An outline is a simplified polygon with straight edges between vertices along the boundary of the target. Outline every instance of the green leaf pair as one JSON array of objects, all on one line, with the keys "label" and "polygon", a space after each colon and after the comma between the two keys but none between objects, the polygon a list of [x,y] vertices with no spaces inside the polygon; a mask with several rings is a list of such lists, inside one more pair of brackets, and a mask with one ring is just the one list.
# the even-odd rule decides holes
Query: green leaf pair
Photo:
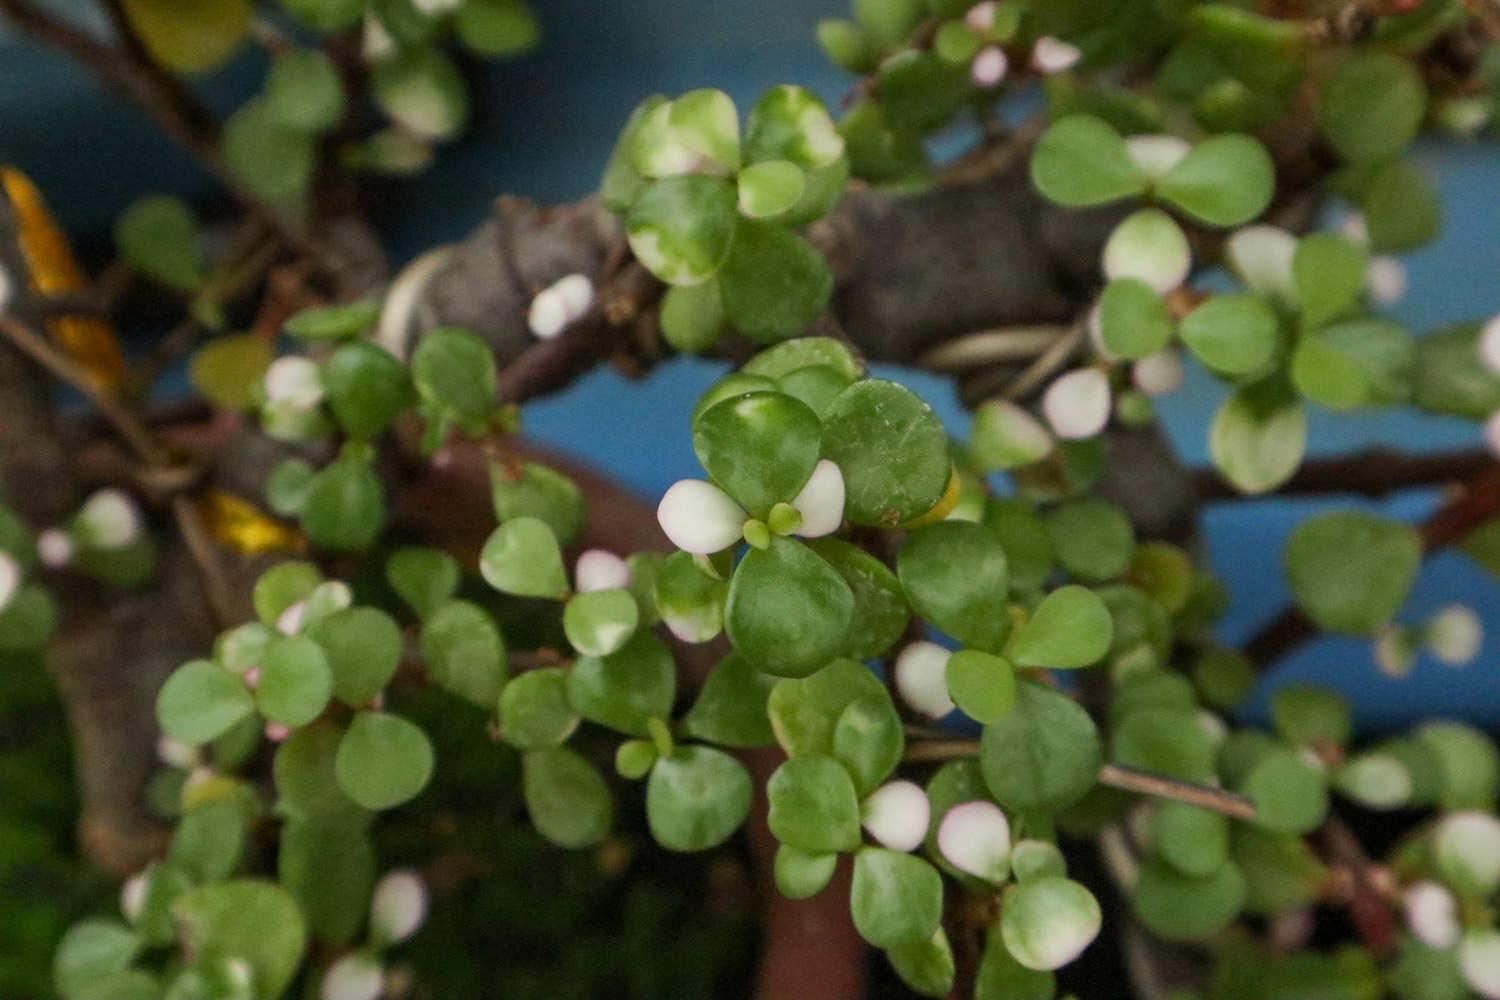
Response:
[{"label": "green leaf pair", "polygon": [[1241,135],[1219,135],[1189,149],[1156,178],[1147,173],[1127,143],[1113,127],[1097,117],[1079,114],[1057,120],[1043,135],[1032,152],[1031,173],[1033,184],[1047,199],[1069,207],[1089,207],[1151,192],[1208,226],[1226,227],[1244,224],[1259,215],[1269,202],[1274,189],[1274,170],[1269,156],[1257,140]]}]

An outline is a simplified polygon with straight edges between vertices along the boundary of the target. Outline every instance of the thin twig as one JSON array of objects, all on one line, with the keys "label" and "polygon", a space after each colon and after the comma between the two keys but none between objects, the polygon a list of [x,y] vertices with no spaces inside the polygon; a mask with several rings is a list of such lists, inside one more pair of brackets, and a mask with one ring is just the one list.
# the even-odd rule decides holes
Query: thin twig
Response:
[{"label": "thin twig", "polygon": [[1256,814],[1254,803],[1246,797],[1220,789],[1179,780],[1115,764],[1104,764],[1099,775],[1099,783],[1123,791],[1181,802],[1220,813],[1239,820],[1253,821]]},{"label": "thin twig", "polygon": [[[172,467],[172,456],[134,412],[110,391],[94,382],[82,368],[43,337],[18,320],[0,314],[0,330],[22,351],[53,374],[87,397],[141,461],[140,479],[149,480],[157,472]],[[218,560],[213,541],[193,500],[180,492],[171,499],[172,513],[190,555],[204,577],[206,598],[211,612],[221,628],[233,621],[231,589]]]},{"label": "thin twig", "polygon": [[58,378],[65,382],[88,398],[141,460],[149,465],[170,465],[172,458],[134,413],[114,393],[96,383],[82,367],[43,336],[14,317],[0,314],[0,329],[16,346]]},{"label": "thin twig", "polygon": [[1025,398],[1038,388],[1069,360],[1083,340],[1085,333],[1085,324],[1080,320],[1041,354],[1003,391],[1005,399],[1018,400]]},{"label": "thin twig", "polygon": [[[1213,787],[1183,781],[1117,764],[1103,764],[1097,778],[1100,784],[1127,792],[1186,803],[1226,815],[1232,818],[1248,821],[1255,818],[1255,804],[1245,797]],[[903,759],[909,762],[934,762],[979,755],[980,743],[974,740],[950,739],[922,739],[908,743]]]},{"label": "thin twig", "polygon": [[1024,326],[980,331],[949,341],[919,357],[916,362],[919,367],[942,372],[959,372],[994,364],[1027,360],[1039,355],[1069,333],[1068,327],[1050,326]]},{"label": "thin twig", "polygon": [[[280,255],[282,248],[274,241],[264,239],[267,234],[262,222],[253,218],[245,226],[243,239],[237,241],[248,249],[232,256],[233,263],[208,280],[199,294],[200,301],[217,306],[226,305],[258,282]],[[166,370],[174,364],[195,345],[208,328],[199,320],[196,309],[190,309],[189,313],[152,346],[149,355],[138,364],[132,374],[132,387],[137,394],[144,394]]]},{"label": "thin twig", "polygon": [[194,500],[185,494],[178,494],[171,502],[173,516],[184,543],[204,580],[206,599],[218,627],[222,629],[234,621],[232,589],[223,569],[212,537]]}]

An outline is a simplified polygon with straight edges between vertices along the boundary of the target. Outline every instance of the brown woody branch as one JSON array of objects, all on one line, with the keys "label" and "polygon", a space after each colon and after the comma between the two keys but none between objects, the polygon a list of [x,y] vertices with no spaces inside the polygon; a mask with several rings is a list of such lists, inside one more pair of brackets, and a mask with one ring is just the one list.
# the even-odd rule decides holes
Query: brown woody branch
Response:
[{"label": "brown woody branch", "polygon": [[90,400],[106,420],[142,461],[150,465],[163,466],[170,464],[170,456],[134,413],[109,389],[101,386],[74,361],[44,336],[19,319],[0,313],[0,330],[11,343],[57,378],[65,382]]},{"label": "brown woody branch", "polygon": [[1339,887],[1345,904],[1361,940],[1377,960],[1386,960],[1392,957],[1399,943],[1400,927],[1384,889],[1381,871],[1369,858],[1354,832],[1343,819],[1335,815],[1325,822],[1318,835],[1326,859],[1344,873],[1347,880]]},{"label": "brown woody branch", "polygon": [[[1432,486],[1470,481],[1494,464],[1495,458],[1483,450],[1458,450],[1421,454],[1415,454],[1384,448],[1376,448],[1329,459],[1306,461],[1289,480],[1275,491],[1273,496],[1346,494],[1380,498],[1402,489]],[[1193,474],[1201,502],[1251,499],[1225,480],[1217,470],[1203,468]]]}]

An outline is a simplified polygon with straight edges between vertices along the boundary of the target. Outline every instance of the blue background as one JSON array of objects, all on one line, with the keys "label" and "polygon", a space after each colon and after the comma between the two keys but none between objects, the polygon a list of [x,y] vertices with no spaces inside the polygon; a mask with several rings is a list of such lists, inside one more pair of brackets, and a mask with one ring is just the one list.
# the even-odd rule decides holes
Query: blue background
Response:
[{"label": "blue background", "polygon": [[[475,67],[475,121],[467,137],[441,153],[436,167],[418,179],[398,183],[380,202],[378,219],[394,259],[404,259],[430,245],[460,237],[483,216],[493,196],[506,191],[550,201],[574,198],[593,189],[619,124],[641,95],[712,85],[728,90],[743,107],[769,84],[801,82],[835,103],[850,81],[820,57],[812,31],[819,18],[844,14],[844,0],[760,0],[756,2],[538,0],[546,38],[536,53],[509,64]],[[102,91],[77,65],[4,32],[0,24],[0,159],[18,165],[36,179],[85,248],[102,248],[112,217],[138,194],[166,190],[212,203],[213,185],[137,112]],[[1387,729],[1417,718],[1451,714],[1491,725],[1500,715],[1500,587],[1463,557],[1444,552],[1429,561],[1400,619],[1416,623],[1445,603],[1461,601],[1476,607],[1486,625],[1485,649],[1474,665],[1457,671],[1424,658],[1405,682],[1378,673],[1366,641],[1326,638],[1287,657],[1249,708],[1262,714],[1267,690],[1296,679],[1333,682],[1355,698],[1357,722],[1367,730]],[[690,359],[664,366],[639,383],[603,369],[526,410],[529,434],[608,470],[646,497],[655,498],[674,480],[699,474],[684,417],[692,401],[723,369]],[[1500,312],[1500,159],[1492,145],[1431,144],[1419,148],[1417,157],[1439,183],[1449,212],[1439,242],[1407,258],[1411,291],[1392,314],[1421,331]],[[1284,537],[1303,516],[1322,507],[1356,504],[1409,520],[1421,519],[1438,501],[1433,491],[1411,491],[1374,505],[1353,499],[1248,501],[1211,506],[1205,513],[1206,554],[1234,598],[1221,635],[1230,642],[1245,638],[1289,600],[1279,565]],[[1310,450],[1325,455],[1380,444],[1416,449],[1478,445],[1473,424],[1402,412],[1352,416],[1316,415],[1311,422]],[[1160,406],[1170,435],[1187,463],[1206,464],[1206,425],[1225,390],[1197,369],[1183,389]],[[209,102],[225,113],[251,93],[262,71],[260,55],[250,52],[200,85]],[[895,373],[935,405],[956,434],[967,435],[967,420],[945,381],[917,372]]]}]

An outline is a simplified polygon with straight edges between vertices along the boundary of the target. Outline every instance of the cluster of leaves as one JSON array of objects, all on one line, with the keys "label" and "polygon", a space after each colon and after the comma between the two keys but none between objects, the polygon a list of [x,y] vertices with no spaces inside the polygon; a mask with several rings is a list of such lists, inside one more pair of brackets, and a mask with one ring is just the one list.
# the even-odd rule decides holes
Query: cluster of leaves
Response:
[{"label": "cluster of leaves", "polygon": [[[767,349],[710,388],[693,410],[693,445],[710,479],[674,485],[657,512],[676,554],[584,552],[569,573],[563,557],[586,517],[579,488],[546,466],[497,458],[490,469],[497,526],[479,557],[479,577],[502,596],[460,598],[461,567],[438,549],[401,548],[386,555],[383,592],[407,605],[410,628],[305,562],[283,562],[263,574],[253,593],[258,620],[224,632],[210,657],[180,666],[158,696],[168,768],[152,788],[159,807],[179,823],[171,851],[137,880],[125,924],[87,922],[71,933],[58,959],[66,996],[89,998],[95,982],[143,996],[278,996],[297,974],[309,939],[334,948],[318,975],[336,1000],[383,981],[378,950],[395,938],[368,914],[377,865],[369,834],[374,814],[408,803],[429,784],[436,754],[422,727],[387,709],[404,663],[428,684],[489,714],[495,734],[520,753],[522,797],[538,831],[570,849],[601,843],[616,820],[613,784],[575,743],[581,733],[614,733],[618,777],[641,782],[651,836],[670,852],[722,846],[747,819],[755,788],[733,750],[778,744],[789,757],[767,783],[779,889],[797,899],[823,891],[841,854],[854,855],[850,905],[857,927],[915,990],[938,996],[950,989],[955,960],[942,924],[945,874],[967,893],[998,898],[998,917],[980,968],[981,996],[1052,996],[1052,972],[1074,959],[1099,931],[1099,904],[1068,872],[1056,838],[1126,823],[1146,853],[1130,897],[1140,920],[1164,938],[1202,941],[1244,914],[1273,915],[1320,898],[1325,870],[1302,838],[1323,823],[1332,791],[1366,808],[1485,808],[1456,792],[1495,770],[1493,747],[1476,732],[1432,723],[1411,736],[1350,753],[1348,707],[1324,690],[1285,689],[1274,702],[1275,733],[1229,729],[1219,715],[1248,694],[1254,672],[1239,654],[1203,645],[1224,596],[1180,548],[1138,540],[1121,509],[1080,492],[1088,479],[991,497],[971,451],[951,443],[933,412],[905,387],[872,377],[839,341],[798,337]],[[1413,582],[1419,545],[1411,528],[1342,512],[1308,521],[1288,545],[1288,574],[1301,605],[1325,628],[1369,634],[1390,622]],[[1104,762],[1243,793],[1257,808],[1250,825],[1180,802],[1144,807],[1097,784]],[[895,774],[909,743],[903,715],[938,720],[958,709],[984,727],[976,752],[934,770],[922,787]],[[574,655],[509,676],[503,607],[514,598]],[[732,649],[685,709],[679,709],[677,663],[655,624],[690,643],[726,635]],[[1102,726],[1043,673],[1094,667],[1113,691]],[[274,816],[281,823],[276,882],[242,875],[247,832]],[[439,381],[401,398],[443,426],[472,386]],[[274,747],[275,800],[266,803],[247,774],[267,742]],[[276,921],[286,933],[255,938],[244,916]],[[422,343],[430,351],[472,335],[438,332]],[[363,424],[332,404],[333,421],[351,434]],[[953,647],[910,638],[913,629],[947,637]],[[313,479],[351,461],[347,448]],[[890,687],[867,668],[884,661]],[[476,433],[490,426],[475,402]]]},{"label": "cluster of leaves", "polygon": [[[1338,55],[1329,66],[1299,57],[1288,64],[1318,84],[1318,121],[1328,145],[1347,163],[1330,184],[1359,212],[1344,232],[1320,231],[1300,238],[1271,225],[1249,225],[1271,203],[1276,185],[1271,161],[1257,141],[1222,130],[1195,142],[1116,115],[1072,114],[1056,119],[1038,143],[1030,165],[1033,183],[1046,198],[1062,206],[1087,208],[1142,196],[1157,204],[1123,218],[1104,247],[1101,268],[1106,281],[1088,321],[1099,360],[1055,380],[1041,405],[1058,438],[1090,438],[1104,429],[1112,414],[1129,423],[1151,418],[1148,396],[1170,392],[1182,382],[1177,344],[1232,388],[1209,430],[1211,455],[1223,475],[1244,492],[1266,492],[1286,481],[1301,463],[1306,443],[1305,402],[1338,411],[1408,404],[1433,412],[1484,418],[1493,413],[1500,382],[1473,364],[1479,332],[1475,325],[1420,339],[1375,311],[1383,302],[1372,253],[1413,249],[1436,235],[1440,213],[1435,193],[1423,175],[1400,156],[1420,127],[1428,98],[1421,77],[1388,40],[1381,49]],[[982,414],[985,448],[995,467],[1011,468],[1046,459],[1053,449],[1045,428],[1019,407],[998,403]],[[1161,207],[1174,208],[1199,227],[1237,228],[1223,240],[1223,258],[1243,287],[1229,290],[1186,289],[1193,263],[1189,236]],[[1200,29],[1212,24],[1243,41],[1274,24],[1206,6],[1197,9]]]},{"label": "cluster of leaves", "polygon": [[[1233,387],[1210,432],[1215,463],[1244,492],[1275,489],[1302,460],[1306,402],[1337,410],[1403,403],[1480,419],[1500,408],[1500,379],[1478,365],[1478,326],[1420,339],[1372,312],[1371,255],[1420,246],[1437,230],[1436,195],[1402,155],[1431,109],[1474,94],[1432,95],[1408,57],[1464,13],[1448,0],[1378,20],[1368,45],[1350,49],[1238,5],[858,0],[853,21],[826,23],[819,36],[835,60],[868,77],[841,123],[806,89],[773,88],[745,116],[717,89],[643,101],[621,135],[601,185],[638,262],[665,284],[660,329],[675,349],[707,352],[731,331],[765,348],[706,392],[690,413],[691,442],[707,478],[672,485],[656,512],[675,553],[575,551],[586,514],[579,487],[553,469],[504,455],[517,414],[499,401],[492,349],[465,329],[429,330],[405,358],[370,337],[378,301],[307,310],[286,325],[299,350],[279,358],[259,335],[218,337],[194,358],[194,382],[218,406],[255,413],[268,436],[306,448],[271,473],[265,501],[322,553],[374,553],[350,586],[299,560],[267,569],[253,591],[256,620],[224,631],[208,656],[179,666],[157,698],[164,762],[151,797],[178,826],[167,853],[127,886],[120,919],[79,923],[57,953],[57,984],[68,1000],[272,1000],[300,987],[331,1000],[372,1000],[387,984],[385,951],[416,929],[426,895],[407,872],[378,879],[373,820],[424,793],[442,748],[400,708],[419,685],[464,705],[519,757],[520,798],[540,835],[567,849],[603,844],[615,825],[622,782],[639,782],[649,834],[667,852],[708,852],[728,842],[747,820],[757,789],[735,751],[777,745],[787,758],[766,783],[777,887],[795,899],[822,893],[847,855],[854,926],[918,993],[950,992],[956,959],[942,920],[949,891],[983,901],[994,914],[977,970],[978,997],[1044,1000],[1102,926],[1095,895],[1069,876],[1059,834],[1125,838],[1122,870],[1135,916],[1160,938],[1218,944],[1212,1000],[1396,994],[1407,1000],[1500,994],[1498,755],[1484,735],[1449,722],[1355,749],[1348,707],[1331,691],[1293,686],[1275,695],[1269,732],[1225,721],[1255,681],[1249,661],[1209,639],[1226,596],[1181,547],[1138,539],[1126,512],[1098,496],[1107,424],[1150,419],[1149,397],[1176,387],[1182,350]],[[980,405],[968,445],[954,443],[928,405],[901,384],[874,377],[842,341],[804,335],[829,305],[833,273],[801,229],[831,211],[851,177],[910,187],[930,176],[921,141],[968,109],[989,116],[1012,64],[1043,76],[1049,126],[1036,143],[1029,176],[1042,196],[1071,209],[1126,203],[1103,250],[1089,362],[1052,380],[1037,415],[1008,399]],[[413,164],[463,124],[463,84],[440,47],[448,32],[485,54],[521,49],[536,30],[520,0],[288,0],[290,15],[318,33],[364,27],[374,100],[394,123],[348,151],[351,163],[382,168]],[[1416,578],[1423,542],[1410,526],[1347,510],[1310,518],[1287,545],[1286,574],[1300,608],[1322,630],[1375,637],[1380,664],[1401,673],[1424,644],[1454,663],[1473,657],[1473,617],[1449,612],[1417,627],[1393,623]],[[1393,965],[1360,948],[1273,959],[1235,921],[1293,913],[1334,895],[1338,883],[1309,842],[1339,798],[1363,809],[1422,811],[1388,865],[1409,929]],[[398,422],[421,426],[428,456],[457,436],[488,444],[495,525],[470,573],[437,548],[387,548],[381,449]],[[319,143],[349,120],[344,76],[317,48],[281,50],[262,93],[228,122],[224,157],[250,193],[293,204],[307,194]],[[50,602],[30,577],[37,559],[127,584],[151,574],[151,544],[138,513],[107,492],[34,546],[16,518],[0,517],[0,645],[38,646],[51,628]],[[1344,165],[1332,185],[1358,211],[1362,226],[1302,236],[1255,222],[1276,199],[1276,168],[1253,132],[1313,99],[1322,142]],[[215,318],[197,224],[179,202],[151,198],[122,217],[116,239],[126,259]],[[190,19],[166,18],[155,0],[128,0],[133,26],[160,62],[188,72],[226,59],[250,27],[244,0],[205,1]],[[1185,800],[1143,804],[1099,783],[1105,765],[1244,796],[1255,818],[1238,822]],[[981,734],[973,748],[911,780],[898,771],[916,741],[957,711]],[[684,644],[726,639],[731,651],[686,700],[669,634]],[[1219,247],[1240,288],[1192,288],[1194,246]],[[1128,90],[1108,71],[1148,59],[1160,64],[1146,86]],[[254,831],[278,830],[274,879],[249,849]],[[1003,470],[1014,489],[996,494],[986,476]],[[271,795],[254,777],[269,756]]]},{"label": "cluster of leaves", "polygon": [[[828,57],[840,67],[864,77],[858,98],[839,127],[848,142],[853,173],[864,180],[901,187],[921,185],[930,180],[931,168],[921,140],[969,109],[982,120],[991,113],[1014,59],[1029,51],[1033,68],[1046,72],[1067,70],[1078,58],[1079,50],[1050,36],[1025,3],[970,3],[965,0],[857,0],[853,20],[826,20],[818,26],[818,39]],[[1049,63],[1046,46],[1060,49]]]},{"label": "cluster of leaves", "polygon": [[[1305,844],[1285,831],[1289,827],[1310,827],[1327,807],[1319,782],[1367,810],[1432,810],[1395,843],[1383,864],[1392,877],[1388,902],[1402,914],[1393,956],[1382,964],[1372,952],[1350,944],[1330,953],[1305,952],[1277,957],[1241,931],[1219,934],[1215,971],[1201,996],[1224,999],[1305,995],[1358,998],[1391,995],[1406,1000],[1494,995],[1496,989],[1493,858],[1500,822],[1494,817],[1499,759],[1490,738],[1468,726],[1428,721],[1412,732],[1356,751],[1346,748],[1351,730],[1347,706],[1331,690],[1292,686],[1279,693],[1273,705],[1274,735],[1249,730],[1231,735],[1219,748],[1219,770],[1242,785],[1260,784],[1263,829],[1236,826],[1225,835],[1209,830],[1203,817],[1169,816],[1170,805],[1141,820],[1141,834],[1161,862],[1147,861],[1134,890],[1137,912],[1160,936],[1199,939],[1223,929],[1236,911],[1267,917],[1296,912],[1328,896],[1334,875]],[[1212,855],[1229,859],[1210,882],[1192,869]],[[1254,968],[1254,983],[1243,978]]]},{"label": "cluster of leaves", "polygon": [[682,351],[706,351],[729,327],[756,341],[769,342],[801,332],[826,308],[832,289],[832,274],[822,257],[796,230],[827,213],[841,196],[850,172],[844,144],[824,106],[809,90],[781,85],[759,98],[742,127],[733,101],[720,90],[696,90],[670,101],[657,95],[637,106],[611,157],[601,186],[606,205],[624,219],[634,257],[670,287],[660,309],[663,336]]},{"label": "cluster of leaves", "polygon": [[[222,147],[223,159],[245,191],[266,201],[297,206],[305,199],[318,160],[320,139],[354,120],[354,135],[342,134],[340,154],[345,166],[400,174],[421,169],[432,159],[431,145],[455,137],[469,115],[467,87],[443,45],[451,37],[480,57],[508,57],[528,50],[539,37],[535,17],[523,0],[284,0],[292,37],[278,36],[261,93],[241,107],[226,123]],[[206,0],[187,11],[166,0],[126,0],[123,6],[133,30],[156,61],[177,73],[202,73],[224,64],[260,31],[250,0]],[[318,44],[324,37],[363,32],[362,72],[368,72],[370,93],[388,124],[372,132],[350,113],[349,78]]]}]

